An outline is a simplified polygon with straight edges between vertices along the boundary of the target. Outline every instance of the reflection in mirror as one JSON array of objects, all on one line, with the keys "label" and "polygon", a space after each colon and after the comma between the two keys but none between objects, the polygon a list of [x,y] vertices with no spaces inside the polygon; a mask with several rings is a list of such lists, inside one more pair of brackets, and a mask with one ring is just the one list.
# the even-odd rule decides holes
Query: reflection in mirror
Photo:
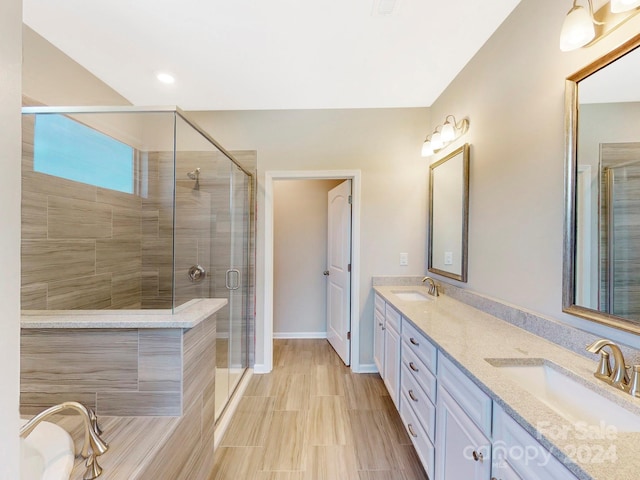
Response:
[{"label": "reflection in mirror", "polygon": [[629,331],[640,332],[640,60],[640,35],[615,51],[569,78],[567,84],[567,225],[565,230],[564,311]]},{"label": "reflection in mirror", "polygon": [[467,282],[467,249],[469,189],[469,145],[466,144],[443,159],[430,166],[429,247],[428,271],[464,282]]}]

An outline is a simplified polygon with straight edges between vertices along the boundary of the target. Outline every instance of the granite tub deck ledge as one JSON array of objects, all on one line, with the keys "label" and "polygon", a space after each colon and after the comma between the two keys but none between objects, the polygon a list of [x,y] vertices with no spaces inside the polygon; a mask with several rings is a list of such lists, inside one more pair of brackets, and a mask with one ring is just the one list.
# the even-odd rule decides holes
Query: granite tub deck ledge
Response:
[{"label": "granite tub deck ledge", "polygon": [[194,299],[176,308],[174,313],[170,309],[154,310],[26,310],[21,313],[21,329],[45,329],[49,328],[70,329],[124,329],[131,328],[135,329],[158,328],[193,328],[203,321],[223,308],[227,303],[227,299]]},{"label": "granite tub deck ledge", "polygon": [[581,429],[530,394],[487,360],[506,359],[528,363],[535,359],[541,359],[560,366],[586,387],[630,412],[640,417],[640,400],[607,385],[593,377],[598,357],[587,358],[484,312],[456,300],[444,294],[426,301],[403,301],[393,293],[400,291],[427,291],[426,287],[413,285],[375,285],[374,290],[426,336],[443,354],[454,362],[463,372],[569,469],[581,480],[638,480],[640,470],[640,457],[637,450],[640,445],[640,432],[614,431],[607,425],[590,425]]}]

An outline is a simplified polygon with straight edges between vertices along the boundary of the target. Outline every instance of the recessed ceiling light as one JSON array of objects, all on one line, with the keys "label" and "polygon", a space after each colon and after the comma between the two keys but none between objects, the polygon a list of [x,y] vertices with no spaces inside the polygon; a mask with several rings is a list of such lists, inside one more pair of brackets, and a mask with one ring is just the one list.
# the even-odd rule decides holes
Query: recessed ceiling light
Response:
[{"label": "recessed ceiling light", "polygon": [[171,74],[162,72],[157,74],[157,79],[162,83],[169,84],[173,84],[175,81],[175,79]]}]

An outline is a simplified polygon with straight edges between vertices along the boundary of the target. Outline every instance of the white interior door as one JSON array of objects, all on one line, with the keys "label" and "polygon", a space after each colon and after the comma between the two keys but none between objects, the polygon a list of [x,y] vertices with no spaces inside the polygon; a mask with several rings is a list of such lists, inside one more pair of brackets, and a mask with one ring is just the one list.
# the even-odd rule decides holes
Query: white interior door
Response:
[{"label": "white interior door", "polygon": [[328,192],[328,227],[327,258],[328,268],[325,272],[327,279],[327,339],[346,365],[350,365],[350,322],[351,284],[350,273],[351,253],[351,180],[347,180]]}]

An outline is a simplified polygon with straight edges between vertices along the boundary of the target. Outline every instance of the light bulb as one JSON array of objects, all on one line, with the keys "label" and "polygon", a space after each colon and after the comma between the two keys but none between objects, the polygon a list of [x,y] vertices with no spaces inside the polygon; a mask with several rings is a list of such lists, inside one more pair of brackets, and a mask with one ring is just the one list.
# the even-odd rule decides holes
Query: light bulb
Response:
[{"label": "light bulb", "polygon": [[431,145],[434,151],[437,150],[441,149],[443,146],[441,135],[438,131],[432,135],[431,141]]},{"label": "light bulb", "polygon": [[421,152],[421,156],[424,157],[430,156],[434,154],[432,146],[430,141],[429,140],[425,140],[423,144]]},{"label": "light bulb", "polygon": [[627,11],[636,8],[640,5],[640,0],[611,0],[610,7],[612,13],[619,13]]},{"label": "light bulb", "polygon": [[568,13],[564,21],[561,32],[560,41],[560,47],[561,51],[570,51],[582,47],[591,41],[595,36],[595,30],[593,20],[590,13],[583,7],[575,5]]},{"label": "light bulb", "polygon": [[165,72],[159,72],[156,77],[161,83],[168,84],[172,84],[175,82],[175,78],[170,74]]},{"label": "light bulb", "polygon": [[451,122],[447,121],[443,126],[441,133],[441,138],[444,143],[449,142],[455,139],[455,130],[454,126]]}]

